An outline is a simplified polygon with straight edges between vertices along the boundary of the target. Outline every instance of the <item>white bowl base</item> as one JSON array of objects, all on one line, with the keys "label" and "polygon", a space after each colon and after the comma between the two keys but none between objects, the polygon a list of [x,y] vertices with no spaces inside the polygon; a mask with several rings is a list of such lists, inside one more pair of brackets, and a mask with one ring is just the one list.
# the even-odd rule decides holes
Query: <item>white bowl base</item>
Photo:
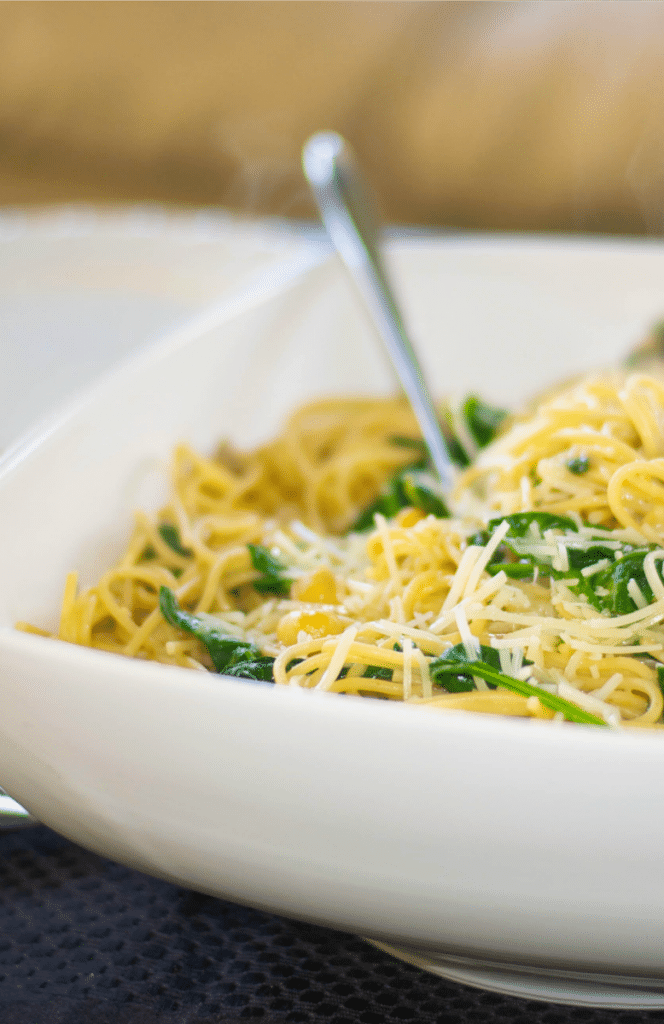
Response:
[{"label": "white bowl base", "polygon": [[608,1009],[635,1009],[652,1010],[664,1007],[664,979],[585,972],[516,964],[507,964],[389,945],[372,939],[366,939],[375,947],[407,963],[451,981],[509,996],[582,1007],[600,1007]]}]

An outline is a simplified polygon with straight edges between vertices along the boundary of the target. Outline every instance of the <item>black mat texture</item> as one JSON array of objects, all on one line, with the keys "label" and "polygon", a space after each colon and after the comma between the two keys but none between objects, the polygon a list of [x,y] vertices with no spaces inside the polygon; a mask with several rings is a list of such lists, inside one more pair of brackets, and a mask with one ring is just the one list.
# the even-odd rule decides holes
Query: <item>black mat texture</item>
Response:
[{"label": "black mat texture", "polygon": [[270,1024],[558,1024],[664,1024],[664,1011],[618,1011],[574,1008],[510,998],[452,984],[398,962],[355,937],[248,909],[185,890],[102,859],[42,827],[0,835],[0,1024],[232,1024],[246,1020]]}]

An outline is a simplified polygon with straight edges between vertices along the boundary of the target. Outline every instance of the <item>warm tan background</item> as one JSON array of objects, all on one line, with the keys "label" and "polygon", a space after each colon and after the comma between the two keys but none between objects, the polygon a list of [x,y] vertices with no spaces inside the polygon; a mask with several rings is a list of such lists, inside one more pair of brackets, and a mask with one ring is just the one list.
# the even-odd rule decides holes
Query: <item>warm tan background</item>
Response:
[{"label": "warm tan background", "polygon": [[152,201],[191,205],[221,205],[245,212],[297,216],[313,214],[299,171],[299,149],[309,133],[321,127],[336,127],[352,140],[381,196],[384,211],[391,221],[474,227],[660,233],[664,228],[664,3],[543,0],[511,3],[459,2],[86,2],[49,2],[0,2],[0,205],[85,201]]}]

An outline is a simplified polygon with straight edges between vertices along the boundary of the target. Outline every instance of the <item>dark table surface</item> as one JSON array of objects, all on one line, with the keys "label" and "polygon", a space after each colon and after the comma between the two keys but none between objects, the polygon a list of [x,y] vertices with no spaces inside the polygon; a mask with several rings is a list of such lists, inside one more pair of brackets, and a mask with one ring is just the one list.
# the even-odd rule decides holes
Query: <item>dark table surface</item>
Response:
[{"label": "dark table surface", "polygon": [[654,1024],[664,1020],[664,1012],[579,1009],[505,997],[450,983],[394,960],[355,937],[249,909],[198,894],[149,877],[89,853],[46,828],[0,833],[0,1024],[214,1024],[250,1020],[271,1024],[513,1024]]}]

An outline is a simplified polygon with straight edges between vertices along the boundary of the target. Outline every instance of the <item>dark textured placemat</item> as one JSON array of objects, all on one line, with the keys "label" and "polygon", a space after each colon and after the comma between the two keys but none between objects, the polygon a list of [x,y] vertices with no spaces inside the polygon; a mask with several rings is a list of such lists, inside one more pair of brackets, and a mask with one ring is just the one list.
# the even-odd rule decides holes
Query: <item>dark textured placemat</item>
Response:
[{"label": "dark textured placemat", "polygon": [[506,1024],[650,1024],[664,1021],[664,1011],[645,1012],[574,1009],[487,993],[443,981],[393,959],[352,936],[258,912],[185,890],[97,857],[42,827],[21,832],[0,834],[0,1024],[214,1024],[250,1020],[270,1024]]}]

